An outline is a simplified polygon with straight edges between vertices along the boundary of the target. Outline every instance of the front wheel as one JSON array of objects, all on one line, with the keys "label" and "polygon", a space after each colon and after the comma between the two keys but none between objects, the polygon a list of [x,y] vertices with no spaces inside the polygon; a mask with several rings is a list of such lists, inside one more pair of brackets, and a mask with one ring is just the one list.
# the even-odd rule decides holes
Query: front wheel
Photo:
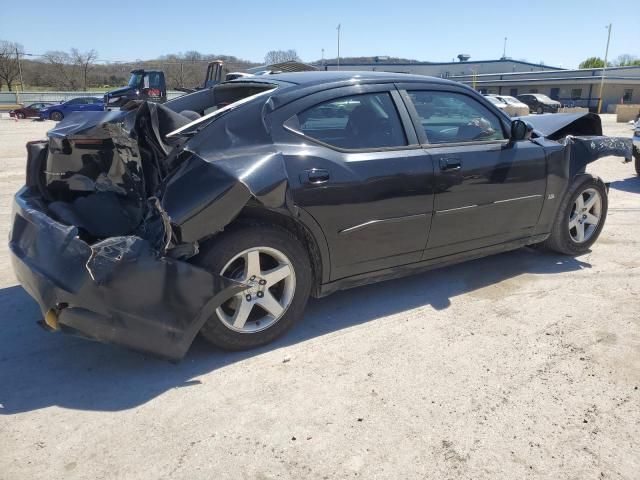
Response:
[{"label": "front wheel", "polygon": [[601,232],[606,219],[608,207],[608,199],[605,185],[600,179],[589,175],[580,175],[574,179],[560,206],[549,238],[544,242],[543,246],[551,250],[568,255],[579,255],[587,252],[597,239]]},{"label": "front wheel", "polygon": [[24,119],[26,118],[24,113],[20,112],[19,112],[15,114],[18,119]]},{"label": "front wheel", "polygon": [[221,305],[202,327],[201,334],[211,343],[226,350],[240,350],[252,348],[271,342],[286,332],[302,315],[311,289],[312,275],[308,253],[298,239],[289,231],[274,225],[258,222],[240,222],[226,230],[203,247],[203,251],[194,260],[196,264],[213,273],[244,283],[249,287]]},{"label": "front wheel", "polygon": [[62,120],[63,120],[64,116],[61,112],[57,111],[55,111],[50,114],[51,121],[52,120],[58,122]]},{"label": "front wheel", "polygon": [[543,114],[544,112],[543,107],[539,106],[540,107],[537,107],[536,113],[539,114]]}]

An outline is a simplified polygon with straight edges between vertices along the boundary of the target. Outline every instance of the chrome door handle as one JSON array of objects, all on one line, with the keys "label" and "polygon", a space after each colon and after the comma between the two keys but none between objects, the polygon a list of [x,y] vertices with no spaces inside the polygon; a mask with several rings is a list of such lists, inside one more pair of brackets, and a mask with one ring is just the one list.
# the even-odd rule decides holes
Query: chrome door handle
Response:
[{"label": "chrome door handle", "polygon": [[329,171],[322,169],[317,169],[313,168],[315,169],[306,170],[300,174],[300,179],[302,183],[315,185],[325,183],[330,180],[330,176]]},{"label": "chrome door handle", "polygon": [[462,167],[462,160],[459,158],[450,158],[444,157],[439,159],[439,166],[442,171],[453,170],[460,170]]}]

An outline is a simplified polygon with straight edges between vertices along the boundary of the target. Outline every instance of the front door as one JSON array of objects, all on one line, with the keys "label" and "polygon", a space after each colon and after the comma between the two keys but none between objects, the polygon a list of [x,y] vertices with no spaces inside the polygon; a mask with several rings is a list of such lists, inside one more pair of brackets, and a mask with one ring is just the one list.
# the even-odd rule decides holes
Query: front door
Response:
[{"label": "front door", "polygon": [[530,141],[512,142],[508,139],[507,124],[488,102],[465,91],[408,89],[404,97],[409,104],[426,149],[432,157],[435,167],[436,193],[431,231],[423,259],[430,259],[528,237],[536,224],[542,207],[546,186],[546,163],[544,149]]},{"label": "front door", "polygon": [[421,148],[403,102],[392,84],[349,87],[330,90],[304,98],[283,109],[283,136],[279,138],[279,148],[283,152],[290,179],[300,182],[292,186],[294,204],[303,208],[317,221],[325,234],[331,257],[331,280],[419,261],[427,241],[433,208],[433,166],[428,153]]}]

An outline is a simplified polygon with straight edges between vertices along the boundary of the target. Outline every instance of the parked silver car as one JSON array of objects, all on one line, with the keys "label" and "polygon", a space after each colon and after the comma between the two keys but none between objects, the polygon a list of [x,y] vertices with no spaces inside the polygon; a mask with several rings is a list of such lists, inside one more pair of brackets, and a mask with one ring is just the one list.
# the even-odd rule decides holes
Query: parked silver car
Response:
[{"label": "parked silver car", "polygon": [[504,111],[511,116],[524,116],[529,114],[529,106],[516,98],[512,96],[502,95],[490,95],[505,103],[506,105]]}]

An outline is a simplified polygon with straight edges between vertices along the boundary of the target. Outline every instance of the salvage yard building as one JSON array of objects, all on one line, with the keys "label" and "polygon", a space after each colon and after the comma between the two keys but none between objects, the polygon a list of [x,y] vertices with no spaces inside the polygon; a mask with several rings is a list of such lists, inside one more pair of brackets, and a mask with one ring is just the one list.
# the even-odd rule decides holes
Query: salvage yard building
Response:
[{"label": "salvage yard building", "polygon": [[[575,69],[567,69],[505,58],[497,60],[468,61],[468,55],[458,55],[460,61],[439,63],[425,62],[403,63],[385,63],[384,59],[371,63],[328,63],[323,66],[327,70],[368,70],[418,74],[450,79],[470,85],[481,92],[514,96],[527,93],[541,93],[568,106],[585,107],[593,111],[597,110],[600,88],[603,72],[603,68]],[[603,92],[603,111],[614,113],[617,104],[640,104],[640,66],[630,67],[610,67],[606,69]]]}]

